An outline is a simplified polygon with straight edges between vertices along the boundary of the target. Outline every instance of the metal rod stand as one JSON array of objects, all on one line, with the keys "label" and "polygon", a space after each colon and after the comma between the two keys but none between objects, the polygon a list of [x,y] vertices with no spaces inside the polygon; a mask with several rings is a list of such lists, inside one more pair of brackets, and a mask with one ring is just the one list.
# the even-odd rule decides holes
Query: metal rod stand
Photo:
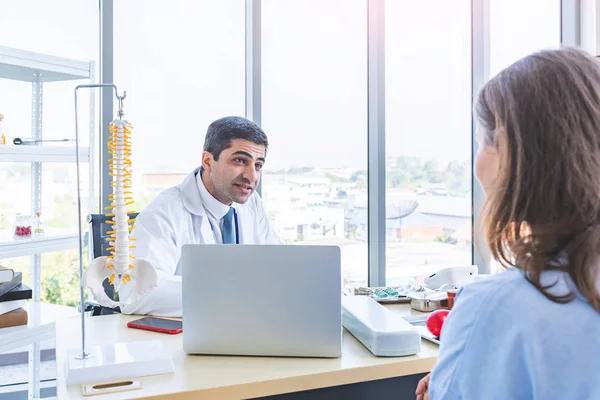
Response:
[{"label": "metal rod stand", "polygon": [[78,85],[75,89],[75,133],[76,155],[77,200],[78,220],[79,257],[80,298],[81,326],[81,352],[74,357],[79,360],[91,358],[91,354],[86,352],[85,343],[85,322],[84,299],[83,272],[83,237],[81,219],[81,206],[80,183],[79,147],[78,120],[78,111],[77,90],[87,88],[103,88],[112,87],[119,104],[118,113],[120,120],[123,115],[123,101],[126,96],[126,92],[123,92],[123,96],[119,96],[116,85],[112,84],[88,84],[86,85]]}]

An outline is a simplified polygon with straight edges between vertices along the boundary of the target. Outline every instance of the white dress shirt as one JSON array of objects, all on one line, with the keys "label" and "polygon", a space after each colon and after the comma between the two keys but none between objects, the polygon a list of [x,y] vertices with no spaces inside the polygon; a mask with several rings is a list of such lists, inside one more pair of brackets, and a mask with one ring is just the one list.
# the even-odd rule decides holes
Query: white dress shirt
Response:
[{"label": "white dress shirt", "polygon": [[[201,171],[196,174],[196,179],[200,193],[200,197],[205,211],[213,232],[216,243],[221,244],[223,243],[222,235],[223,223],[223,217],[228,213],[230,208],[235,208],[235,203],[230,206],[225,205],[210,194],[206,188],[201,177],[202,173]],[[234,218],[234,224],[237,223],[237,218]]]}]

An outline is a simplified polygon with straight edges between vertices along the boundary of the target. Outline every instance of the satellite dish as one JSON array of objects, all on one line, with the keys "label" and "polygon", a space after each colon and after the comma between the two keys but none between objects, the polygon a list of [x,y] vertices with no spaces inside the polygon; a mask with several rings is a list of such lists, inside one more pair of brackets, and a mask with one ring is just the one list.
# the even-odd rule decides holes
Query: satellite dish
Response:
[{"label": "satellite dish", "polygon": [[396,200],[386,206],[386,219],[400,219],[405,217],[411,214],[415,211],[418,206],[418,202],[414,200]]}]

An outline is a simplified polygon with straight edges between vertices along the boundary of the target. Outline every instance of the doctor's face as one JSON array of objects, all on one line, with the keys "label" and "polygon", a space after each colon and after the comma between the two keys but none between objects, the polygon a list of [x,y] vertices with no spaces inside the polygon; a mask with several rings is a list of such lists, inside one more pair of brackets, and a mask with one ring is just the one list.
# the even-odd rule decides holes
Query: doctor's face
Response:
[{"label": "doctor's face", "polygon": [[262,169],[265,159],[266,150],[264,145],[260,145],[243,139],[233,139],[229,148],[223,150],[216,161],[211,153],[204,152],[202,158],[202,164],[207,176],[202,178],[208,190],[217,200],[229,206],[233,202],[242,204],[246,202],[255,190],[259,183]]}]

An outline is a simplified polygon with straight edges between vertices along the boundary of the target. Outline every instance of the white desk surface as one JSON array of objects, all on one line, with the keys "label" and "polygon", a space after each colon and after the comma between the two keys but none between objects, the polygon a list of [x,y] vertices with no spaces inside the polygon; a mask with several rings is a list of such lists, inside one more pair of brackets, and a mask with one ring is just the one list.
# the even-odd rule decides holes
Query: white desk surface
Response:
[{"label": "white desk surface", "polygon": [[[175,399],[199,398],[206,399],[229,399],[265,396],[395,377],[427,372],[434,366],[438,352],[438,346],[426,341],[422,341],[421,353],[413,356],[389,358],[376,357],[344,329],[343,344],[343,356],[337,359],[250,357],[185,355],[182,348],[182,334],[170,335],[135,329],[127,328],[125,323],[140,316],[111,315],[87,318],[87,341],[90,346],[102,344],[143,340],[161,339],[170,353],[175,367],[175,373],[140,378],[142,389],[89,397],[95,399],[109,398],[113,399],[149,397]],[[57,398],[62,399],[83,399],[79,386],[65,387],[67,350],[80,347],[80,318],[69,318],[57,322]],[[403,304],[385,306],[402,316],[416,315],[420,313]]]}]

